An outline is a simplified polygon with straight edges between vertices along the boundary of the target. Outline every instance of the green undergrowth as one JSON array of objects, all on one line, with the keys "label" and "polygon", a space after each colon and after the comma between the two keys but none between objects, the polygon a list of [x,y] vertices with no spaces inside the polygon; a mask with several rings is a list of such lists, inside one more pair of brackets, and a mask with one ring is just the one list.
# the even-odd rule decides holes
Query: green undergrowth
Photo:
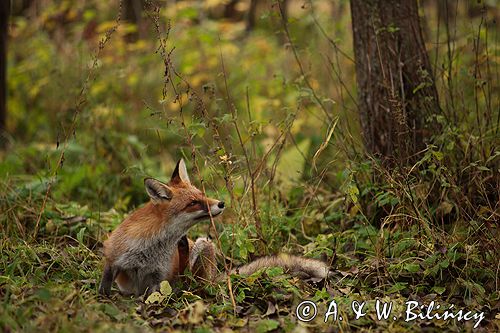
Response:
[{"label": "green undergrowth", "polygon": [[[479,251],[480,245],[469,244],[467,237],[471,237],[470,225],[456,225],[451,233],[437,245],[416,225],[405,227],[394,226],[376,227],[363,223],[362,215],[339,211],[329,218],[322,231],[309,242],[302,237],[278,242],[286,246],[280,250],[330,260],[334,274],[326,281],[304,281],[286,274],[279,268],[262,270],[248,277],[231,276],[231,292],[226,281],[216,284],[196,280],[188,275],[168,289],[162,288],[160,298],[144,303],[140,300],[122,296],[115,290],[110,298],[101,298],[96,294],[102,267],[100,245],[106,234],[122,220],[125,214],[112,209],[106,212],[97,212],[75,203],[65,205],[49,203],[36,238],[32,239],[29,234],[22,238],[18,236],[3,237],[1,243],[1,288],[2,306],[0,321],[5,329],[16,331],[162,331],[168,329],[209,332],[223,328],[253,332],[294,331],[299,324],[295,311],[298,304],[307,299],[317,303],[318,315],[315,320],[300,325],[314,331],[333,329],[361,329],[381,331],[419,330],[425,328],[431,331],[449,330],[460,331],[475,324],[452,321],[426,320],[404,323],[405,302],[412,299],[426,305],[433,301],[447,309],[452,303],[455,307],[485,312],[486,317],[480,326],[497,327],[493,315],[499,300],[494,283],[498,267],[493,264],[496,260],[494,251]],[[234,251],[224,252],[235,256],[234,263],[244,262],[251,256],[258,253],[255,233],[251,228],[233,235]],[[376,299],[394,303],[393,313],[399,314],[398,320],[377,320],[375,313]],[[335,320],[330,316],[325,324],[324,316],[332,301],[336,302],[343,321]],[[351,307],[354,301],[365,302],[366,316],[355,320]],[[298,216],[283,216],[279,223],[289,224],[294,234],[300,234],[293,226]],[[223,236],[233,227],[225,227],[221,237],[224,250],[231,241]],[[342,229],[337,223],[339,218],[350,226]],[[193,232],[194,236],[207,227],[202,225]],[[268,244],[273,244],[270,238],[278,237],[269,233]],[[221,223],[232,223],[223,217]]]}]

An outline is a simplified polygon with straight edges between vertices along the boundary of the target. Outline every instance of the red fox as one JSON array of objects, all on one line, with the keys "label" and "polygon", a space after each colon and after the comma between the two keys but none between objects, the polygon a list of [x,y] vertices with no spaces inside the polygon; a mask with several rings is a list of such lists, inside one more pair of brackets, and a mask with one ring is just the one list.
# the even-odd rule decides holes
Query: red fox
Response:
[{"label": "red fox", "polygon": [[[185,269],[189,268],[194,276],[207,280],[222,280],[217,278],[216,253],[213,243],[208,238],[199,238],[194,242],[186,237],[188,230],[199,222],[220,215],[225,207],[225,202],[206,197],[199,189],[191,185],[184,161],[181,159],[177,164],[170,181],[166,184],[152,178],[146,178],[144,182],[146,191],[150,198],[150,202],[133,212],[115,229],[104,243],[105,264],[99,290],[100,294],[109,295],[114,280],[122,294],[147,295],[158,290],[161,281],[166,280],[171,281],[183,274]],[[248,275],[264,267],[279,266],[292,273],[302,277],[325,278],[329,276],[329,267],[322,261],[281,254],[262,258],[236,269],[230,273]]]}]

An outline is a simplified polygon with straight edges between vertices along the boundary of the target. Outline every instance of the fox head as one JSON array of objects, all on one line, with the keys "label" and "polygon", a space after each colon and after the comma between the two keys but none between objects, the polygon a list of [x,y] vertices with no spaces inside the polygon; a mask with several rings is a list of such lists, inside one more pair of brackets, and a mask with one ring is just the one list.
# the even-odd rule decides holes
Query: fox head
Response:
[{"label": "fox head", "polygon": [[215,217],[221,214],[225,207],[225,202],[206,197],[201,191],[191,184],[186,168],[185,162],[182,158],[177,164],[170,180],[167,184],[152,178],[146,178],[144,181],[146,191],[155,207],[164,217],[165,221],[174,226],[182,232],[198,222],[210,218],[210,216]]}]

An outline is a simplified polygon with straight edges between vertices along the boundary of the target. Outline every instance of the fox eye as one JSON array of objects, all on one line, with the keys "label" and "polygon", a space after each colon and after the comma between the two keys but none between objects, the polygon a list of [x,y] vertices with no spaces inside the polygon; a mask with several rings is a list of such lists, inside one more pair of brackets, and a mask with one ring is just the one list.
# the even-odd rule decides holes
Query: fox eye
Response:
[{"label": "fox eye", "polygon": [[193,206],[199,203],[198,202],[197,200],[194,200],[190,202],[188,206]]}]

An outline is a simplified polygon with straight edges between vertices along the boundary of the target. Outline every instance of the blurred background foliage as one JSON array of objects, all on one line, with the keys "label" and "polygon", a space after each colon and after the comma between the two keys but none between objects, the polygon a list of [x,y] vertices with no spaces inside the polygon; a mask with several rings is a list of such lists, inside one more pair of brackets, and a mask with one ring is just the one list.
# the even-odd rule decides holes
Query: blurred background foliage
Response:
[{"label": "blurred background foliage", "polygon": [[[237,262],[282,250],[318,257],[326,256],[342,274],[349,293],[366,287],[372,295],[396,294],[401,295],[442,294],[445,300],[498,311],[499,213],[499,77],[498,22],[500,13],[496,1],[419,1],[421,21],[443,112],[424,121],[439,123],[441,129],[411,167],[388,169],[364,151],[358,116],[357,93],[349,1],[254,1],[218,1],[106,1],[43,0],[37,1],[13,1],[9,27],[7,148],[0,152],[0,220],[5,250],[2,271],[25,276],[30,269],[19,268],[15,256],[19,245],[11,239],[30,239],[50,248],[69,244],[87,249],[77,255],[93,260],[88,272],[68,272],[72,279],[99,279],[97,250],[106,233],[114,228],[126,213],[146,201],[142,177],[149,175],[167,181],[179,157],[187,159],[193,183],[205,186],[208,194],[225,200],[230,208],[217,225],[223,253]],[[27,278],[16,288],[3,291],[5,301],[30,289]],[[81,303],[94,290],[92,285],[81,288]],[[30,283],[32,287],[48,278],[39,273]],[[198,227],[193,234],[208,233],[207,224]],[[61,265],[71,271],[72,261],[66,257]],[[124,319],[108,308],[105,312],[119,321]],[[6,309],[3,319],[15,316]]]}]

